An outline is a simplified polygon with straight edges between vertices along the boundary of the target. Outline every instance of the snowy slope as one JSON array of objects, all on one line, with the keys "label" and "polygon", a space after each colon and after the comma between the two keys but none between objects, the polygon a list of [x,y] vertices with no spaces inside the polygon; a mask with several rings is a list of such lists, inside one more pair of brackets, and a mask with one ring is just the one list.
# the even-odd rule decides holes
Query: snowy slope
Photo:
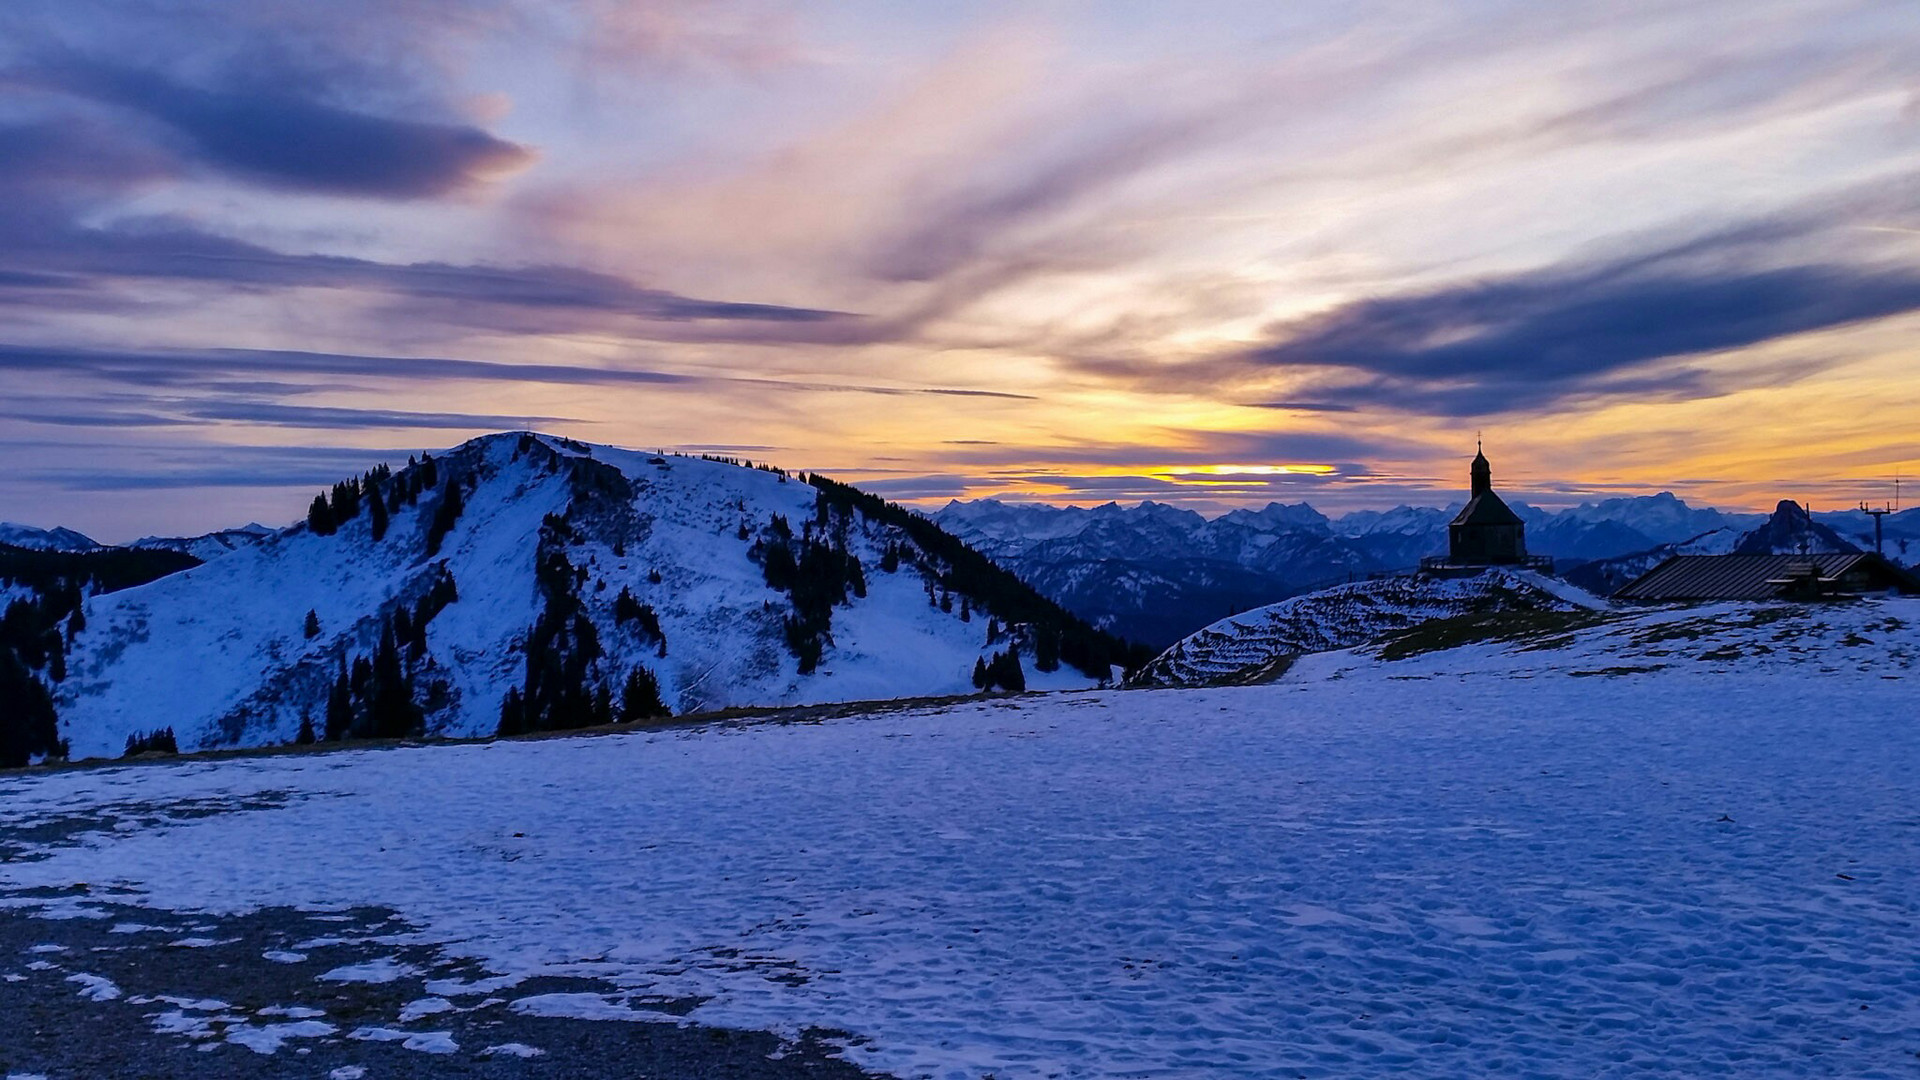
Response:
[{"label": "snowy slope", "polygon": [[[1385,647],[1376,643],[1304,657],[1281,680],[1292,683],[1331,679],[1449,679],[1474,674],[1520,679],[1562,675],[1579,678],[1663,675],[1726,677],[1729,681],[1759,677],[1833,677],[1910,682],[1920,675],[1920,598],[1878,598],[1840,603],[1724,603],[1647,609],[1630,607],[1587,611],[1584,616],[1519,632],[1483,633],[1465,640]],[[1920,698],[1911,687],[1900,690],[1910,706],[1920,706]]]},{"label": "snowy slope", "polygon": [[1192,686],[1261,681],[1277,676],[1298,655],[1356,646],[1430,621],[1468,614],[1582,611],[1605,606],[1603,602],[1551,578],[1524,571],[1491,571],[1469,578],[1395,577],[1344,585],[1286,600],[1224,619],[1176,643],[1135,676],[1133,683],[1144,686]]},{"label": "snowy slope", "polygon": [[[439,945],[438,979],[471,957],[500,979],[475,983],[470,968],[428,990],[468,1009],[494,996],[531,1015],[662,1019],[658,998],[699,998],[687,1021],[786,1032],[820,1025],[853,1033],[846,1056],[899,1077],[1205,1077],[1232,1080],[1373,1077],[1910,1077],[1920,1023],[1914,973],[1916,697],[1919,603],[1888,601],[1832,608],[1631,613],[1546,643],[1475,645],[1385,662],[1363,651],[1311,656],[1272,686],[1066,694],[781,725],[100,769],[0,777],[18,856],[0,863],[0,902],[71,916],[137,903],[163,926],[276,906],[338,911],[379,904],[408,920],[385,940]],[[425,1034],[436,1021],[388,1012],[316,1018]],[[554,1076],[593,1074],[556,1028],[542,1060]],[[121,1004],[126,1023],[159,1023],[166,1007]],[[159,981],[124,985],[125,999],[182,992]],[[1769,655],[1700,659],[1735,640]],[[84,975],[85,954],[43,960]]]},{"label": "snowy slope", "polygon": [[[507,689],[524,686],[528,633],[543,609],[535,562],[556,554],[572,569],[568,587],[606,655],[591,661],[588,676],[617,696],[626,673],[643,665],[658,677],[664,700],[677,714],[728,707],[970,693],[975,660],[988,655],[986,611],[970,622],[931,604],[918,566],[882,572],[882,549],[898,532],[860,518],[846,546],[867,568],[868,595],[833,610],[830,644],[817,671],[800,675],[783,633],[789,600],[769,586],[749,551],[776,514],[800,526],[815,515],[816,489],[774,473],[716,461],[651,455],[525,435],[477,439],[436,460],[442,482],[462,484],[465,506],[437,554],[426,553],[426,531],[444,495],[432,490],[394,511],[388,534],[376,543],[364,511],[330,536],[297,525],[200,566],[143,587],[92,599],[58,696],[61,727],[77,756],[114,754],[133,733],[171,725],[183,749],[290,742],[305,711],[318,724],[332,684],[344,665],[373,654],[391,617],[449,577],[459,596],[428,623],[425,655],[410,667],[411,686],[425,713],[425,734],[459,736],[493,734]],[[614,602],[624,589],[656,612],[665,647],[614,617]],[[1068,667],[1043,675],[1027,661],[1031,688],[1086,686],[1095,682]],[[302,625],[311,609],[321,631],[309,640]]]}]

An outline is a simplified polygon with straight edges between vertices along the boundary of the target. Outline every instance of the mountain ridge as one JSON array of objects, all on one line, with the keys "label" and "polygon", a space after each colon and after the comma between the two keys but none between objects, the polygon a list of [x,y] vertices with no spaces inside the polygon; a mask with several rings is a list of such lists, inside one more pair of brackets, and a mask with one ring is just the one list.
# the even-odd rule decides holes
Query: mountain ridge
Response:
[{"label": "mountain ridge", "polygon": [[60,734],[75,756],[105,756],[164,726],[184,749],[266,745],[313,737],[476,735],[581,726],[647,710],[681,712],[975,692],[983,687],[1088,687],[1110,679],[1130,659],[1124,644],[1087,626],[924,519],[833,481],[712,458],[656,455],[520,432],[482,437],[443,453],[343,482],[315,500],[307,520],[140,587],[93,595],[50,627],[65,642],[63,678],[50,678]]}]

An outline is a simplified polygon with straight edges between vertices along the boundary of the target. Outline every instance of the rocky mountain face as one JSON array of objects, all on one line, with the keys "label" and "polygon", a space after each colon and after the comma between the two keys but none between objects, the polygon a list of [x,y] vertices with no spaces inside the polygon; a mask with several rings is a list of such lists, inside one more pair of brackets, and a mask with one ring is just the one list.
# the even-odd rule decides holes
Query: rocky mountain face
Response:
[{"label": "rocky mountain face", "polygon": [[1856,552],[1861,549],[1828,526],[1815,521],[1808,510],[1791,500],[1781,500],[1774,512],[1762,525],[1743,536],[1733,549],[1735,554],[1820,554]]}]

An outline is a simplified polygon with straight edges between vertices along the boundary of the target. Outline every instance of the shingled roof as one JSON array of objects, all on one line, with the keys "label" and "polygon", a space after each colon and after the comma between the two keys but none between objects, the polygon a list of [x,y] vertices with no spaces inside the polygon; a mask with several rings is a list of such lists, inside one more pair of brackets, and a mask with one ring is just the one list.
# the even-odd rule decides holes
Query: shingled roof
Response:
[{"label": "shingled roof", "polygon": [[1614,593],[1620,599],[1647,601],[1694,600],[1775,600],[1789,592],[1795,579],[1808,579],[1810,571],[1817,570],[1819,578],[1842,592],[1872,592],[1888,590],[1920,596],[1920,579],[1873,553],[1799,555],[1720,555],[1674,556]]},{"label": "shingled roof", "polygon": [[1495,493],[1490,490],[1473,496],[1452,521],[1452,525],[1524,525],[1523,520]]}]

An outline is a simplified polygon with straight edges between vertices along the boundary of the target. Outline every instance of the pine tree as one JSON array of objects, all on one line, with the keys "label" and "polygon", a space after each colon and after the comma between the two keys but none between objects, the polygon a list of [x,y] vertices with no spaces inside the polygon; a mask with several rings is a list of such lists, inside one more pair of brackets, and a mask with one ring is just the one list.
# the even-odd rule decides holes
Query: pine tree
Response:
[{"label": "pine tree", "polygon": [[349,681],[344,666],[330,690],[325,710],[324,733],[327,741],[340,741],[350,736],[354,718]]},{"label": "pine tree", "polygon": [[510,687],[502,705],[499,723],[496,734],[501,737],[510,737],[526,733],[528,730],[525,704],[518,688]]},{"label": "pine tree", "polygon": [[1042,672],[1058,671],[1060,664],[1060,632],[1050,625],[1042,625],[1036,632],[1034,642],[1036,669]]},{"label": "pine tree", "polygon": [[310,609],[305,617],[303,631],[305,638],[310,640],[318,636],[322,630],[315,610]]},{"label": "pine tree", "polygon": [[984,690],[988,684],[988,677],[986,665],[984,659],[977,657],[975,666],[972,675],[972,684],[975,688]]},{"label": "pine tree", "polygon": [[991,662],[985,666],[986,684],[1011,692],[1024,692],[1026,688],[1025,676],[1020,663],[1017,649],[1010,649],[1005,652],[995,654]]},{"label": "pine tree", "polygon": [[395,629],[390,622],[384,629],[374,659],[369,715],[374,738],[398,738],[417,734],[423,725],[423,718],[413,701],[411,687],[403,672],[396,639]]},{"label": "pine tree", "polygon": [[309,508],[307,516],[307,522],[310,532],[316,535],[330,535],[336,531],[335,520],[325,495],[316,495]]},{"label": "pine tree", "polygon": [[388,530],[390,520],[388,511],[378,493],[378,491],[370,492],[369,505],[371,512],[371,538],[376,542],[381,541]]},{"label": "pine tree", "polygon": [[619,715],[620,720],[627,723],[671,715],[661,698],[657,677],[645,666],[637,666],[629,674],[622,691]]},{"label": "pine tree", "polygon": [[451,530],[463,511],[464,506],[459,484],[450,477],[430,524],[426,538],[426,551],[429,556],[437,554],[445,537]]},{"label": "pine tree", "polygon": [[[14,649],[0,644],[0,768],[16,768],[25,766],[37,755],[60,756],[56,713],[50,696],[44,686]],[[9,622],[13,621],[13,607],[9,607]]]},{"label": "pine tree", "polygon": [[970,622],[972,617],[970,603],[968,598],[963,596],[961,601],[960,618],[961,622]]},{"label": "pine tree", "polygon": [[312,745],[315,741],[315,732],[310,711],[303,707],[301,714],[300,724],[295,741],[296,745]]}]

